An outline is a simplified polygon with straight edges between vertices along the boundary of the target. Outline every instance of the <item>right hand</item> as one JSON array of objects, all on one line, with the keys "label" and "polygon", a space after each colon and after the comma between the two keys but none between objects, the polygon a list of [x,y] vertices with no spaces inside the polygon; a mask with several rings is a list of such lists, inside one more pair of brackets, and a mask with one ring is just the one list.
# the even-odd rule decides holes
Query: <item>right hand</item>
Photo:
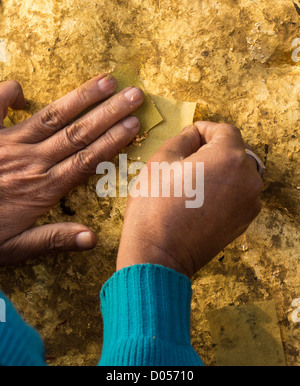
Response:
[{"label": "right hand", "polygon": [[[156,154],[147,162],[148,171],[152,162],[193,162],[204,162],[204,186],[205,190],[203,207],[196,209],[189,209],[185,207],[186,197],[155,198],[145,197],[129,198],[117,262],[117,270],[135,264],[142,264],[149,263],[163,265],[174,269],[190,277],[213,258],[225,247],[244,232],[261,210],[260,194],[263,186],[262,180],[257,170],[256,161],[245,153],[246,146],[238,129],[230,125],[207,122],[197,122],[194,126],[188,127],[178,136],[168,140]],[[146,175],[141,172],[138,182]]]}]

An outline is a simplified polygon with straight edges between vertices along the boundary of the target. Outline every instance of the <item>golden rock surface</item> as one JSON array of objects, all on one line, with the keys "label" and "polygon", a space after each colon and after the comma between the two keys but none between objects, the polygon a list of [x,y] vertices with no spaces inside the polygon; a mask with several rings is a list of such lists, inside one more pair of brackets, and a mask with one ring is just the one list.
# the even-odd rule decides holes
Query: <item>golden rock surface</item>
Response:
[{"label": "golden rock surface", "polygon": [[[287,365],[300,365],[300,323],[292,320],[293,300],[300,297],[299,212],[300,192],[299,169],[299,113],[300,65],[297,58],[300,34],[300,17],[292,0],[183,0],[179,1],[163,0],[88,0],[2,0],[0,7],[0,80],[15,79],[20,82],[30,103],[27,114],[33,113],[100,72],[112,70],[116,65],[129,63],[138,71],[149,92],[182,100],[199,102],[197,118],[233,123],[242,130],[243,136],[266,163],[265,188],[263,194],[264,207],[261,214],[246,233],[196,275],[193,281],[192,324],[192,343],[207,365],[215,365],[215,354],[206,316],[207,311],[230,305],[242,305],[260,301],[275,300]],[[87,224],[98,234],[99,244],[94,251],[87,253],[59,253],[28,262],[23,266],[0,269],[0,286],[13,301],[25,319],[39,330],[45,342],[48,363],[52,365],[96,365],[101,354],[102,330],[99,308],[99,291],[102,285],[113,273],[125,206],[124,199],[98,199],[95,188],[97,176],[86,185],[79,187],[68,196],[65,203],[56,207],[43,217],[39,222],[75,221]],[[10,114],[9,118],[14,122],[25,117],[25,114]]]}]

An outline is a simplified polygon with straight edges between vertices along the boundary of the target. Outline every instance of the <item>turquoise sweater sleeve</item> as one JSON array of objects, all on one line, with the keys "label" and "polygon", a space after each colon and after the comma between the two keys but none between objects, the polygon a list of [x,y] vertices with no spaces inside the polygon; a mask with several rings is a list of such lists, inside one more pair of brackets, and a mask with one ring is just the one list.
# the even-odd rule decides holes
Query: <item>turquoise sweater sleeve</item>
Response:
[{"label": "turquoise sweater sleeve", "polygon": [[0,292],[0,366],[45,366],[44,355],[44,347],[41,338],[35,330],[24,322],[7,298]]},{"label": "turquoise sweater sleeve", "polygon": [[102,355],[99,365],[104,366],[194,366],[200,366],[204,364],[191,346],[190,331],[191,282],[187,277],[171,269],[156,265],[145,264],[128,267],[116,272],[104,285],[101,292],[101,306],[104,324],[104,335]]},{"label": "turquoise sweater sleeve", "polygon": [[[191,283],[188,278],[170,269],[155,265],[148,264],[129,267],[115,273],[104,285],[101,292],[101,307],[104,325],[104,330],[102,354],[99,365],[104,366],[108,365],[115,366],[145,365],[150,366],[202,365],[201,360],[191,346],[190,341],[190,317]],[[6,297],[0,291],[0,365],[5,366],[41,366],[45,365],[43,344],[37,332],[23,321]]]}]

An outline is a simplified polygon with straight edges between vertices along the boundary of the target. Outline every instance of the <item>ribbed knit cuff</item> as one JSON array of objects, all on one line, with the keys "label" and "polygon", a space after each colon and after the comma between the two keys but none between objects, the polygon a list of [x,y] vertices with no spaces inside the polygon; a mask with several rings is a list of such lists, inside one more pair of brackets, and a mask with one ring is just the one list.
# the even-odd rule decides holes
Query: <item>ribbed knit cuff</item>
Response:
[{"label": "ribbed knit cuff", "polygon": [[[16,311],[8,299],[0,292],[0,298],[2,301],[1,310],[5,317],[6,321],[1,323],[0,324],[0,366],[45,366],[44,357],[44,349],[42,341],[40,337],[36,331],[25,323]],[[3,300],[5,304],[3,308]]]},{"label": "ribbed knit cuff", "polygon": [[171,269],[157,265],[145,264],[131,266],[116,272],[104,285],[101,292],[101,307],[104,324],[104,333],[102,355],[99,365],[133,365],[152,366],[167,365],[171,366],[188,365],[202,365],[201,360],[191,346],[190,341],[190,322],[191,282],[187,277]]}]

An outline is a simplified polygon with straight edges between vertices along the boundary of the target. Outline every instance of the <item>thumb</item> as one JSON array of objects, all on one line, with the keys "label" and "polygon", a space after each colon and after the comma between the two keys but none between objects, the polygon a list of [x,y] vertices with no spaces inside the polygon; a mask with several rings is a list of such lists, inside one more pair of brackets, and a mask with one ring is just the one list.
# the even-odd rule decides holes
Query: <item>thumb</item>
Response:
[{"label": "thumb", "polygon": [[46,225],[30,229],[10,239],[0,246],[0,265],[8,265],[18,263],[24,261],[29,258],[39,256],[48,252],[57,251],[81,251],[93,249],[97,243],[96,236],[93,231],[83,225],[72,223],[60,223],[54,224]]},{"label": "thumb", "polygon": [[22,88],[18,82],[11,80],[12,81],[7,81],[0,84],[0,124],[3,125],[3,121],[7,113],[8,107],[12,107],[14,109],[19,109],[23,108],[26,102],[23,93]]},{"label": "thumb", "polygon": [[158,151],[151,159],[151,161],[159,162],[163,161],[167,161],[171,162],[176,161],[180,161],[188,157],[192,154],[199,150],[201,146],[201,136],[197,127],[193,126],[186,126],[180,134],[172,138],[168,139]]}]

